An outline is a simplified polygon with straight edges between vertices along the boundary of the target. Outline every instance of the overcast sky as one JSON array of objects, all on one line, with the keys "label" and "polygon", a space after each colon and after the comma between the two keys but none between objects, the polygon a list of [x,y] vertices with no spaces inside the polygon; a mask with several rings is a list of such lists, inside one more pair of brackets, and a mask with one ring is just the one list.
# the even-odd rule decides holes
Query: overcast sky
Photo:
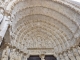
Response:
[{"label": "overcast sky", "polygon": [[72,0],[75,1],[80,2],[80,0]]}]

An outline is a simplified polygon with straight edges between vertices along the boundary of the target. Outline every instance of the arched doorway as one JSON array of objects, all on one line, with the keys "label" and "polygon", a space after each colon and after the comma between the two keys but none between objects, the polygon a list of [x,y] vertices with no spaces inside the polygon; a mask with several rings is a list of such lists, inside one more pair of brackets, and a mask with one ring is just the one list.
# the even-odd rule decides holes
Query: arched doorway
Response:
[{"label": "arched doorway", "polygon": [[55,56],[51,55],[46,55],[45,58],[45,60],[57,60]]},{"label": "arched doorway", "polygon": [[32,55],[27,59],[30,60],[41,60],[39,56],[37,55]]},{"label": "arched doorway", "polygon": [[[37,55],[32,55],[27,59],[30,60],[41,60],[41,58]],[[57,60],[56,57],[55,57],[52,55],[45,55],[45,60]]]}]

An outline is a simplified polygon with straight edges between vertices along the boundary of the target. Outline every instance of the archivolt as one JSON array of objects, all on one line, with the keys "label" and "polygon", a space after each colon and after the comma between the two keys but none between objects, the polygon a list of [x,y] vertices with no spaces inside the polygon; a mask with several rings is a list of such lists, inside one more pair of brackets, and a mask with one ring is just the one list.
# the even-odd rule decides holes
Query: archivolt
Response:
[{"label": "archivolt", "polygon": [[[12,15],[11,14],[12,19],[11,17],[12,21],[11,19],[12,23],[11,22],[12,27],[12,31],[10,32],[13,32],[12,36],[14,33],[14,38],[15,42],[18,42],[19,44],[20,45],[25,43],[26,42],[22,43],[20,42],[23,40],[27,40],[27,38],[25,37],[30,37],[32,39],[34,37],[36,38],[38,34],[38,33],[42,33],[43,33],[43,35],[45,35],[44,37],[43,40],[45,37],[46,36],[49,36],[50,33],[51,35],[49,38],[55,42],[53,44],[55,48],[57,45],[57,49],[60,48],[64,49],[60,51],[57,51],[60,52],[67,49],[67,48],[65,48],[67,44],[69,46],[67,46],[68,48],[72,47],[73,44],[74,46],[74,43],[70,44],[69,45],[69,41],[71,43],[72,40],[76,41],[76,39],[77,37],[74,36],[78,34],[78,37],[79,37],[80,34],[77,33],[80,33],[79,30],[80,30],[79,27],[80,22],[79,20],[80,18],[76,16],[80,14],[75,10],[79,10],[74,8],[70,5],[68,7],[68,4],[63,1],[57,1],[49,0],[51,1],[45,0],[36,0],[34,2],[30,0],[23,0],[23,1],[21,0],[17,1],[15,0],[13,1],[8,5],[12,4],[12,5],[7,7],[7,11],[9,8],[9,12],[10,11]],[[43,31],[47,33],[45,34],[43,32],[41,31],[39,32],[38,30],[38,29],[40,30],[44,30]],[[37,25],[38,23],[42,25]],[[30,33],[29,36],[27,36],[28,34],[29,33]],[[42,34],[39,36],[43,37],[42,36]],[[74,18],[74,14],[76,14],[75,16]],[[45,2],[43,3],[42,1],[43,1]],[[62,8],[66,7],[65,8],[65,9]],[[55,52],[58,52],[56,51],[55,49]],[[61,5],[63,4],[64,6]],[[19,46],[18,47],[20,50]],[[71,15],[72,13],[72,17]],[[15,45],[14,43],[13,45]],[[33,4],[30,4],[31,3]],[[17,8],[18,7],[20,8]]]}]

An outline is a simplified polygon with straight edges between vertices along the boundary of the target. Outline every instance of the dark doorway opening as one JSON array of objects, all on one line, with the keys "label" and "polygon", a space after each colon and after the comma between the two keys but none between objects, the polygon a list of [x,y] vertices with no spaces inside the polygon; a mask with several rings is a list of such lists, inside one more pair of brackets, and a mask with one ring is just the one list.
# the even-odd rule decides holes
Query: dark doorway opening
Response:
[{"label": "dark doorway opening", "polygon": [[[32,55],[27,59],[30,60],[41,60],[41,58],[37,55]],[[55,56],[51,55],[45,55],[45,60],[57,60]]]},{"label": "dark doorway opening", "polygon": [[41,60],[41,58],[37,55],[33,55],[35,56],[31,56],[27,59],[30,60]]},{"label": "dark doorway opening", "polygon": [[57,60],[56,57],[55,57],[52,55],[46,55],[45,58],[45,60]]}]

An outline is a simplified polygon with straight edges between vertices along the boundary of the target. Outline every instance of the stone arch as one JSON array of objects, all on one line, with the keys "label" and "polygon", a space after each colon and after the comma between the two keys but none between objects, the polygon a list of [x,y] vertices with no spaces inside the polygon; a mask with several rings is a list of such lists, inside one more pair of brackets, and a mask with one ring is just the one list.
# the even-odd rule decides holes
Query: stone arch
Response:
[{"label": "stone arch", "polygon": [[[13,1],[8,5],[8,7],[5,9],[8,10],[11,13],[11,21],[13,22],[11,23],[12,29],[11,33],[13,33],[11,34],[14,38],[12,41],[14,41],[16,39],[17,41],[14,42],[15,43],[15,42],[20,42],[18,43],[20,45],[23,47],[26,43],[24,44],[24,41],[25,41],[24,38],[27,40],[28,40],[26,39],[27,35],[26,35],[27,33],[26,33],[27,31],[26,30],[28,30],[28,28],[27,27],[31,27],[30,29],[30,32],[32,29],[35,28],[35,26],[38,25],[36,24],[34,25],[35,18],[37,20],[37,18],[39,18],[38,21],[40,18],[44,18],[40,20],[44,20],[41,24],[45,21],[51,22],[49,24],[44,24],[47,25],[48,28],[45,27],[43,27],[43,25],[40,26],[42,27],[41,29],[46,28],[46,30],[45,31],[47,31],[46,33],[49,32],[48,34],[50,33],[50,31],[52,32],[52,30],[48,31],[49,30],[49,24],[52,24],[54,27],[53,27],[54,29],[53,30],[56,30],[56,33],[55,33],[55,31],[54,32],[55,35],[52,35],[53,36],[52,38],[55,38],[52,40],[57,41],[58,43],[55,44],[54,45],[58,45],[58,46],[55,47],[55,50],[57,50],[58,48],[61,48],[61,49],[64,48],[64,52],[66,49],[65,49],[66,47],[65,46],[66,46],[66,44],[69,44],[68,47],[68,49],[71,48],[73,45],[76,45],[76,38],[79,37],[80,34],[79,30],[80,30],[79,25],[80,25],[80,23],[79,23],[80,21],[79,21],[79,18],[76,16],[79,15],[79,12],[78,9],[75,9],[75,8],[74,9],[72,5],[69,5],[62,1],[55,1],[55,0],[50,0],[49,2],[48,0],[43,0],[43,2],[42,2],[42,0],[32,1],[31,0],[27,0],[27,1],[26,0],[19,0],[19,1],[16,1],[16,0]],[[30,21],[31,22],[30,19],[32,20],[32,23],[34,25],[34,27],[31,26],[31,24],[28,25],[29,22],[28,21]],[[75,17],[73,18],[74,14],[76,13]],[[75,41],[72,44],[71,41]],[[17,45],[17,48],[19,48],[19,46]],[[45,4],[42,3],[45,2]],[[39,26],[37,28],[39,28],[40,29]],[[34,32],[37,32],[37,31],[34,31]],[[61,33],[61,34],[58,34],[58,33]],[[33,36],[36,34],[33,34]],[[37,3],[36,5],[35,3]],[[11,6],[10,4],[12,4]],[[59,8],[61,6],[61,8]],[[65,8],[64,10],[63,8]],[[46,18],[48,18],[48,20]],[[71,43],[70,45],[69,43]],[[61,50],[60,52],[62,52]],[[57,29],[56,26],[57,26]],[[28,4],[26,5],[26,4]],[[61,5],[59,6],[59,5]],[[25,6],[23,7],[23,6]],[[18,7],[20,7],[18,8]],[[65,11],[63,12],[63,11]],[[39,17],[39,16],[41,16]],[[59,16],[61,16],[59,17]],[[45,18],[45,17],[47,17]],[[49,21],[49,20],[51,20]],[[53,21],[55,21],[53,22]],[[59,24],[57,25],[57,24]],[[24,36],[26,36],[24,37]],[[17,37],[15,38],[15,37]],[[23,38],[21,39],[21,38]],[[18,39],[20,39],[18,40]],[[21,42],[21,41],[23,41]],[[59,41],[61,41],[59,42]],[[62,42],[60,43],[60,42]],[[15,45],[13,44],[13,45]],[[59,46],[59,45],[61,45]],[[21,48],[21,49],[23,49]],[[38,3],[39,2],[39,3]],[[64,6],[63,6],[64,5]],[[62,9],[61,9],[62,8]],[[40,11],[39,10],[40,10]],[[78,12],[77,11],[78,11]],[[32,18],[32,19],[31,18]],[[33,21],[34,20],[34,21]],[[30,25],[30,26],[29,25]],[[63,26],[63,27],[62,27]],[[74,29],[75,28],[75,29]],[[36,29],[37,30],[37,29]],[[23,32],[22,32],[23,31]],[[57,33],[58,32],[58,33]],[[37,33],[36,33],[37,34]],[[56,34],[57,33],[57,34]],[[44,34],[45,35],[45,34]],[[30,35],[31,36],[31,35]],[[41,36],[41,35],[40,35]],[[54,43],[55,43],[55,42]],[[66,43],[67,42],[67,43]],[[62,44],[61,44],[62,43]],[[26,48],[25,49],[26,49]],[[23,51],[24,51],[24,50]]]}]

